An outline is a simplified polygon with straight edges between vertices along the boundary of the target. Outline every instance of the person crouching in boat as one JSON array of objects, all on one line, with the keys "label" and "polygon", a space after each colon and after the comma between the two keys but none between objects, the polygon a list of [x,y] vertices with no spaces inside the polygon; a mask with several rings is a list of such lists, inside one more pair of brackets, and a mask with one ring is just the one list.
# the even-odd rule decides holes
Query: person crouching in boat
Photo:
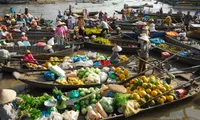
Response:
[{"label": "person crouching in boat", "polygon": [[183,29],[178,35],[178,39],[180,39],[182,41],[187,41],[188,39],[186,35],[186,33]]},{"label": "person crouching in boat", "polygon": [[172,24],[172,20],[171,16],[167,16],[163,22],[164,25],[170,26]]},{"label": "person crouching in boat", "polygon": [[0,39],[13,40],[12,34],[7,31],[7,27],[4,25],[1,26]]},{"label": "person crouching in boat", "polygon": [[149,28],[150,33],[152,33],[156,32],[154,21],[154,19],[150,19],[149,22],[150,23]]},{"label": "person crouching in boat", "polygon": [[24,61],[28,63],[38,64],[38,62],[36,60],[36,58],[35,60],[31,52],[29,51],[31,50],[27,50],[25,55],[24,56]]},{"label": "person crouching in boat", "polygon": [[151,48],[151,44],[149,40],[149,36],[146,36],[148,35],[144,33],[140,35],[142,36],[140,38],[139,36],[140,46],[141,50],[139,56],[140,56],[139,63],[139,68],[138,73],[140,73],[146,70],[146,61],[148,60],[149,56],[149,49]]},{"label": "person crouching in boat", "polygon": [[16,96],[16,92],[14,90],[10,89],[0,89],[0,120],[25,120],[30,118],[30,115],[29,114],[25,114],[20,117],[18,117],[17,112],[14,105],[15,105],[15,102],[24,102],[24,100],[20,98],[17,98]]},{"label": "person crouching in boat", "polygon": [[28,37],[27,37],[25,32],[22,32],[21,35],[22,35],[21,38],[22,41],[28,40]]},{"label": "person crouching in boat", "polygon": [[112,51],[112,53],[110,59],[111,64],[115,64],[119,62],[120,60],[120,55],[118,53],[123,50],[122,49],[120,46],[116,45],[112,48],[113,53]]},{"label": "person crouching in boat", "polygon": [[48,51],[48,53],[54,53],[54,51],[51,45],[46,45],[44,48],[44,50]]}]

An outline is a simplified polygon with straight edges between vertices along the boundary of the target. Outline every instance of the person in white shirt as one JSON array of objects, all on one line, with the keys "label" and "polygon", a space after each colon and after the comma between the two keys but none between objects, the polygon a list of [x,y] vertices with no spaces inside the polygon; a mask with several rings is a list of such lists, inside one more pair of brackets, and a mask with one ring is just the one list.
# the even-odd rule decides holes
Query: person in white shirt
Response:
[{"label": "person in white shirt", "polygon": [[101,35],[102,37],[105,30],[107,34],[109,33],[108,29],[109,31],[109,27],[108,23],[103,20],[102,20],[100,25],[102,28]]},{"label": "person in white shirt", "polygon": [[149,24],[150,30],[149,28],[150,33],[156,32],[154,21],[154,19],[150,19],[149,21],[150,25]]}]

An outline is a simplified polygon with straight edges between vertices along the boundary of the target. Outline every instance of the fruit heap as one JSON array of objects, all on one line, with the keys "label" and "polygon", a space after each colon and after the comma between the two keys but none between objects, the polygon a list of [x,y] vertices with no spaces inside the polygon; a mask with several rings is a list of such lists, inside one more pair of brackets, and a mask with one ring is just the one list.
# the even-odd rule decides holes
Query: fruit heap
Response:
[{"label": "fruit heap", "polygon": [[120,62],[123,62],[128,60],[128,57],[126,55],[122,55],[120,58]]},{"label": "fruit heap", "polygon": [[[159,79],[152,75],[148,77],[144,76],[139,76],[141,77],[133,79],[126,85],[127,87],[127,91],[132,94],[132,98],[140,103],[140,105],[145,103],[149,100],[171,89],[173,89],[173,86],[166,83],[165,83]],[[176,97],[174,93],[174,90],[173,90],[168,93],[161,96],[154,100],[152,100],[147,104],[151,106],[157,104],[162,104],[166,102],[172,102]]]},{"label": "fruit heap", "polygon": [[[81,113],[85,115],[87,112],[87,108],[86,110],[87,106],[88,106],[92,104],[96,104],[101,98],[101,94],[97,93],[95,94],[91,95],[93,96],[87,97],[87,98],[80,101],[79,102],[80,107],[81,111]],[[99,90],[99,88],[95,88],[92,87],[88,88],[79,88],[78,91],[80,93],[80,97],[83,97],[94,92]]]},{"label": "fruit heap", "polygon": [[82,80],[77,77],[68,77],[67,81],[65,78],[57,79],[56,82],[63,85],[83,85],[84,84]]},{"label": "fruit heap", "polygon": [[129,71],[126,69],[122,67],[117,67],[112,69],[115,69],[113,70],[115,75],[116,75],[116,79],[117,81],[121,81],[126,79],[130,77]]},{"label": "fruit heap", "polygon": [[97,35],[101,33],[102,29],[98,28],[85,28],[85,31],[86,35]]},{"label": "fruit heap", "polygon": [[108,39],[100,37],[96,37],[98,38],[93,38],[93,42],[96,43],[102,44],[105,45],[112,45],[111,41]]},{"label": "fruit heap", "polygon": [[160,44],[156,46],[167,51],[169,51],[175,53],[179,53],[177,52],[183,51],[181,49],[174,46],[171,46],[167,44]]},{"label": "fruit heap", "polygon": [[49,61],[52,65],[59,65],[63,60],[64,59],[60,59],[57,57],[51,57],[50,56]]}]

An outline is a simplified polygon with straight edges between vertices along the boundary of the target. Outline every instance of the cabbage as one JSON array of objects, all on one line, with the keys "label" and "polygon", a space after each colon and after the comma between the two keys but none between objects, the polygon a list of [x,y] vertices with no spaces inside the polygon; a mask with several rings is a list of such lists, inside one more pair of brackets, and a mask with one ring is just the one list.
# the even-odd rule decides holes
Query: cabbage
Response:
[{"label": "cabbage", "polygon": [[103,97],[100,101],[101,106],[102,106],[105,111],[105,112],[109,113],[113,113],[114,109],[114,99],[110,97]]}]

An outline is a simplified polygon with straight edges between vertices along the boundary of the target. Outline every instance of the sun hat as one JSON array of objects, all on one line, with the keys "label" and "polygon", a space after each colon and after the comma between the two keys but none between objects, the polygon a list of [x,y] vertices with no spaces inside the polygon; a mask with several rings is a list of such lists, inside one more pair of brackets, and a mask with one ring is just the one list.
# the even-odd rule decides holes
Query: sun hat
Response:
[{"label": "sun hat", "polygon": [[11,102],[16,99],[16,92],[14,90],[8,89],[0,89],[0,104],[5,104]]},{"label": "sun hat", "polygon": [[20,34],[24,36],[24,35],[27,33],[23,32]]},{"label": "sun hat", "polygon": [[44,48],[44,50],[47,50],[52,48],[52,46],[50,45],[46,45]]},{"label": "sun hat", "polygon": [[140,38],[139,36],[139,39],[149,42],[149,36],[148,36],[145,34],[143,34],[143,36],[142,34]]},{"label": "sun hat", "polygon": [[65,23],[60,21],[58,21],[57,24],[57,26],[64,25],[65,25]]},{"label": "sun hat", "polygon": [[112,50],[118,52],[122,51],[122,48],[119,46],[117,45],[113,47]]},{"label": "sun hat", "polygon": [[31,53],[30,50],[26,50],[26,53]]},{"label": "sun hat", "polygon": [[5,14],[5,16],[10,17],[10,15],[9,14]]},{"label": "sun hat", "polygon": [[3,26],[2,24],[1,29],[6,29],[7,28],[4,24]]}]

